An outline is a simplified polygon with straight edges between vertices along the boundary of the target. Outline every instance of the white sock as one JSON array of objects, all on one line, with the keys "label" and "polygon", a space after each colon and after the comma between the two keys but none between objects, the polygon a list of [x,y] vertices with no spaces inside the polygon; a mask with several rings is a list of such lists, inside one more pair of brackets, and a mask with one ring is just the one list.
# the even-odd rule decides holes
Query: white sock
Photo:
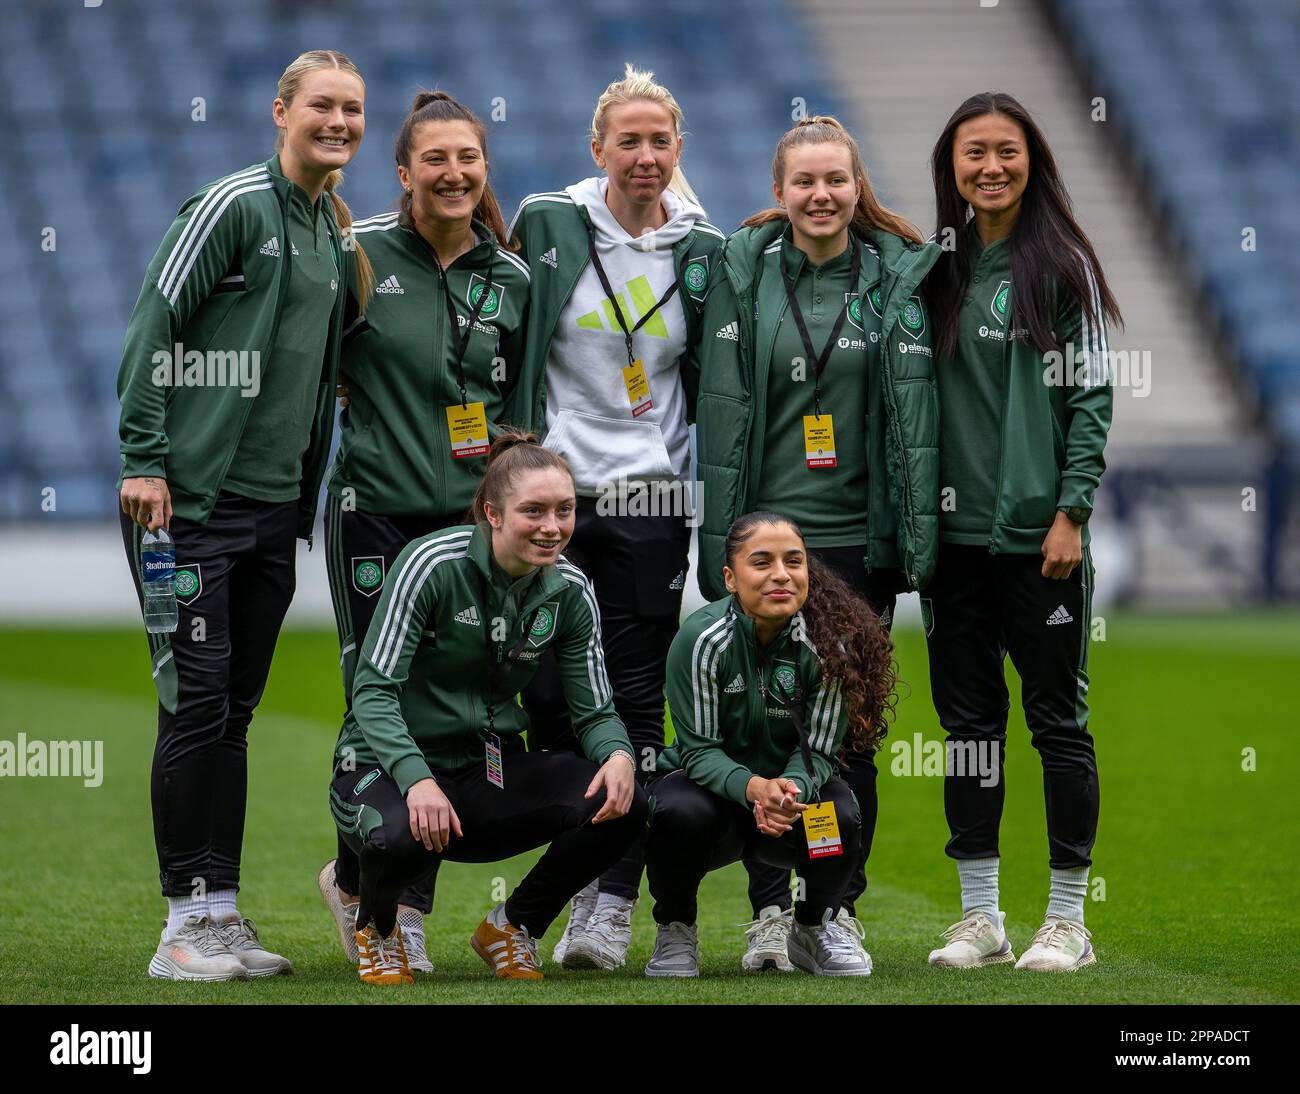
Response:
[{"label": "white sock", "polygon": [[1050,875],[1049,901],[1046,914],[1050,916],[1054,915],[1080,924],[1084,924],[1084,903],[1087,895],[1089,866],[1064,869],[1051,868]]},{"label": "white sock", "polygon": [[999,908],[999,871],[1000,859],[996,857],[957,861],[961,892],[963,917],[975,911],[983,911],[997,924]]},{"label": "white sock", "polygon": [[166,899],[168,904],[167,924],[166,929],[170,932],[180,929],[183,925],[186,917],[191,915],[208,916],[208,907],[206,898],[197,898],[192,896],[174,897],[169,895]]},{"label": "white sock", "polygon": [[237,890],[233,889],[211,890],[208,899],[208,915],[215,922],[222,922],[227,920],[239,918],[236,902]]},{"label": "white sock", "polygon": [[617,894],[601,892],[597,896],[596,911],[606,908],[613,907],[625,909],[631,904],[636,903],[628,898]]},{"label": "white sock", "polygon": [[500,930],[504,930],[509,923],[505,913],[504,903],[497,905],[489,914],[487,918],[490,924]]}]

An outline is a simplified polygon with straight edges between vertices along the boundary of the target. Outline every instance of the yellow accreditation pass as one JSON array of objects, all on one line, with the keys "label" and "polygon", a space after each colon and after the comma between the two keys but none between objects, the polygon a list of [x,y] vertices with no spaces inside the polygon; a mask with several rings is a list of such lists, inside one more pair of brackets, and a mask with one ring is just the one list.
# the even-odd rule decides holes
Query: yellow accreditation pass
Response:
[{"label": "yellow accreditation pass", "polygon": [[634,418],[653,408],[649,385],[642,359],[638,358],[631,364],[621,369],[631,409],[631,413]]},{"label": "yellow accreditation pass", "polygon": [[817,415],[804,415],[803,422],[806,465],[809,469],[836,468],[837,464],[836,458],[832,416],[828,414]]},{"label": "yellow accreditation pass", "polygon": [[833,802],[826,801],[819,804],[812,804],[801,814],[808,844],[810,859],[837,855],[841,855],[843,851],[835,810]]},{"label": "yellow accreditation pass", "polygon": [[464,405],[456,404],[446,408],[451,455],[453,459],[461,459],[483,455],[489,451],[489,437],[483,402],[473,402]]}]

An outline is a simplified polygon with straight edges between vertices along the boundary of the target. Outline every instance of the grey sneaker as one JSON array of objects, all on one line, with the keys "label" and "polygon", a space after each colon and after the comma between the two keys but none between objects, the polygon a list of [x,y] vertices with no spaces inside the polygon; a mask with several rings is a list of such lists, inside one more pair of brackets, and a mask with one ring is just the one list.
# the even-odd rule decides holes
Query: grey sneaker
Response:
[{"label": "grey sneaker", "polygon": [[553,948],[552,961],[562,964],[569,945],[585,928],[595,909],[598,895],[598,881],[593,881],[572,898],[571,913],[562,936]]},{"label": "grey sneaker", "polygon": [[435,971],[433,966],[427,955],[424,927],[424,915],[417,909],[406,907],[399,910],[397,922],[402,934],[408,967],[414,972],[431,973]]},{"label": "grey sneaker", "polygon": [[954,968],[974,968],[1013,962],[1015,957],[1004,929],[1005,913],[999,911],[995,919],[982,911],[973,911],[944,931],[946,945],[930,952],[928,961],[931,966]]},{"label": "grey sneaker", "polygon": [[358,903],[343,904],[335,878],[335,870],[336,860],[329,860],[318,874],[318,886],[325,903],[335,922],[341,944],[350,964],[357,965],[359,960],[355,919]]},{"label": "grey sneaker", "polygon": [[696,925],[678,922],[657,926],[654,954],[645,969],[645,976],[653,978],[667,977],[682,978],[699,977],[699,956]]},{"label": "grey sneaker", "polygon": [[606,899],[598,903],[583,931],[571,940],[565,951],[562,966],[567,969],[596,969],[607,971],[623,966],[631,939],[631,916],[636,903],[636,899],[612,899],[606,895]]},{"label": "grey sneaker", "polygon": [[822,924],[816,927],[805,926],[795,920],[792,925],[788,945],[789,958],[796,967],[820,976],[869,976],[872,971],[871,958],[862,945],[863,930],[860,924],[841,910],[839,916],[832,918],[828,909],[824,914]]},{"label": "grey sneaker", "polygon": [[292,973],[292,966],[288,959],[267,950],[260,941],[254,922],[248,917],[211,924],[211,930],[221,938],[231,952],[246,968],[250,977],[261,977]]},{"label": "grey sneaker", "polygon": [[160,979],[210,981],[243,980],[249,978],[249,971],[236,955],[232,953],[222,937],[212,929],[207,916],[189,915],[178,929],[169,932],[165,923],[155,955],[151,958],[148,968],[149,976]]},{"label": "grey sneaker", "polygon": [[1049,914],[1015,968],[1051,972],[1061,971],[1070,972],[1096,964],[1096,957],[1091,944],[1091,934],[1082,924]]},{"label": "grey sneaker", "polygon": [[793,918],[792,909],[783,910],[774,905],[763,908],[755,921],[743,925],[746,929],[747,949],[742,959],[742,969],[749,972],[770,971],[791,972],[795,970],[788,957],[788,941]]}]

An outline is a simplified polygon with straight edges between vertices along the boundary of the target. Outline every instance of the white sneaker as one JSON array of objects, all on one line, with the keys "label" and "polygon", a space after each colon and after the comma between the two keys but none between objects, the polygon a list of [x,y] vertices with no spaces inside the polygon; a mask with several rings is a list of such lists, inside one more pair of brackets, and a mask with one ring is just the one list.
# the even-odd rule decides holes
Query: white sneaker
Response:
[{"label": "white sneaker", "polygon": [[219,935],[230,951],[246,968],[250,977],[260,977],[293,973],[292,965],[288,959],[267,950],[260,941],[254,922],[246,917],[212,924],[210,930]]},{"label": "white sneaker", "polygon": [[645,976],[653,978],[694,978],[699,976],[699,955],[696,925],[678,922],[657,926],[654,952],[645,969]]},{"label": "white sneaker", "polygon": [[998,911],[996,923],[985,911],[973,911],[945,930],[943,936],[947,940],[944,946],[929,953],[928,962],[931,966],[953,968],[973,968],[1012,962],[1015,957],[1004,930],[1005,913]]},{"label": "white sneaker", "polygon": [[618,898],[605,895],[592,913],[583,931],[572,938],[566,949],[562,963],[565,969],[596,969],[607,971],[623,966],[631,939],[631,916],[637,901],[633,899]]},{"label": "white sneaker", "polygon": [[552,961],[562,964],[569,945],[585,928],[595,909],[598,895],[598,881],[593,881],[572,898],[571,913],[562,936],[553,948]]},{"label": "white sneaker", "polygon": [[212,981],[243,980],[249,978],[249,970],[229,948],[223,938],[212,929],[206,916],[188,915],[180,927],[169,932],[165,923],[155,955],[151,958],[148,968],[149,976],[159,979]]},{"label": "white sneaker", "polygon": [[863,977],[871,975],[872,967],[870,956],[862,946],[863,929],[853,917],[847,917],[848,925],[840,919],[847,914],[842,911],[833,918],[828,909],[824,914],[822,924],[816,927],[805,926],[793,920],[788,946],[789,959],[797,967],[819,976],[850,976]]},{"label": "white sneaker", "polygon": [[424,916],[418,909],[407,907],[399,908],[398,925],[401,931],[408,967],[414,972],[431,973],[435,971],[433,966],[427,955],[424,927]]},{"label": "white sneaker", "polygon": [[1090,942],[1091,934],[1080,923],[1049,914],[1015,968],[1037,971],[1073,971],[1096,964],[1096,957]]},{"label": "white sneaker", "polygon": [[747,948],[742,960],[742,969],[751,972],[769,971],[792,972],[794,968],[789,959],[787,949],[793,914],[792,909],[783,910],[772,904],[762,909],[757,919],[750,923],[742,924],[746,929]]},{"label": "white sneaker", "polygon": [[358,903],[344,904],[341,898],[335,878],[335,870],[336,860],[329,860],[321,870],[318,877],[318,886],[325,903],[335,922],[341,944],[350,964],[357,965],[359,960],[355,920]]}]

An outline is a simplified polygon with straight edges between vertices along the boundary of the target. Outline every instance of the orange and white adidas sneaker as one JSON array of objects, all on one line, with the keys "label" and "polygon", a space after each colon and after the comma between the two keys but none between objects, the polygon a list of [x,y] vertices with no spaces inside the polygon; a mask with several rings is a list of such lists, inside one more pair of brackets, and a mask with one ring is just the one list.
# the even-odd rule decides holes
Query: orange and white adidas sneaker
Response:
[{"label": "orange and white adidas sneaker", "polygon": [[395,926],[391,935],[384,940],[372,923],[355,932],[358,955],[358,973],[362,982],[381,986],[413,984],[414,978],[407,959],[400,926]]},{"label": "orange and white adidas sneaker", "polygon": [[484,919],[471,937],[470,943],[475,952],[487,963],[498,979],[515,980],[540,980],[545,979],[539,969],[538,940],[533,938],[525,928],[514,926],[506,920],[503,904],[499,904]]}]

